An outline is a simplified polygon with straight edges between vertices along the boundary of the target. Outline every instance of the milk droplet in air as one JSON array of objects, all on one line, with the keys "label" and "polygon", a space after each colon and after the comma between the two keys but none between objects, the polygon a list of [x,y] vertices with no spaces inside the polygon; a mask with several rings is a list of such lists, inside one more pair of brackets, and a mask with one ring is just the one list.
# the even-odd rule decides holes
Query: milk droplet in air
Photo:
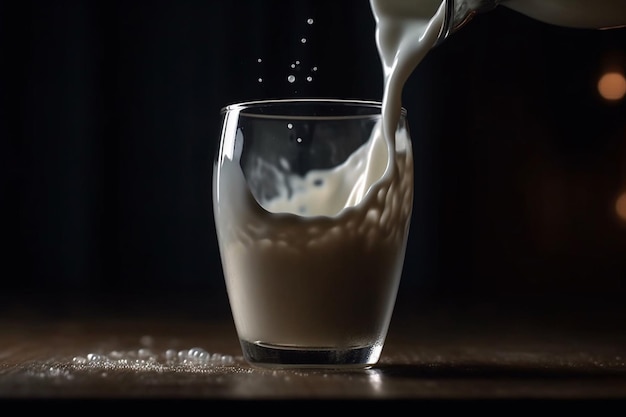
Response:
[{"label": "milk droplet in air", "polygon": [[311,25],[315,22],[314,21],[312,18],[308,18],[310,19],[307,19],[307,22],[310,26]]},{"label": "milk droplet in air", "polygon": [[296,78],[294,75],[289,75],[287,78],[288,82],[290,83],[294,83]]},{"label": "milk droplet in air", "polygon": [[[260,77],[256,80],[260,83],[264,82],[262,81],[264,80]],[[263,62],[262,61],[262,58],[258,58],[257,61],[259,63]]]}]

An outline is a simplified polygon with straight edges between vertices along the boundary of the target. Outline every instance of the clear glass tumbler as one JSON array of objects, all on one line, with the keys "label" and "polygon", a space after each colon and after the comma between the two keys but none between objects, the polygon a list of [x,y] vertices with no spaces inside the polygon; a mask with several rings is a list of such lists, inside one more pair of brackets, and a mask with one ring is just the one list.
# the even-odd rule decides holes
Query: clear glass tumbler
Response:
[{"label": "clear glass tumbler", "polygon": [[250,364],[265,367],[365,368],[377,363],[381,354],[393,311],[403,267],[413,202],[413,156],[404,108],[394,138],[387,140],[382,136],[381,103],[366,101],[314,99],[286,99],[238,103],[223,108],[220,144],[214,163],[213,180],[214,217],[225,281],[232,313],[244,357]]}]

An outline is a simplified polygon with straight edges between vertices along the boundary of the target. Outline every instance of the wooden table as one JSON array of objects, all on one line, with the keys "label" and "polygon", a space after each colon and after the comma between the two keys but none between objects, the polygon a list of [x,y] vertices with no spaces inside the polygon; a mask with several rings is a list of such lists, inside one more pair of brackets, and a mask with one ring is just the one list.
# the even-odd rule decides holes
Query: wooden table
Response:
[{"label": "wooden table", "polygon": [[[0,398],[13,400],[52,399],[163,399],[246,400],[328,399],[365,400],[479,400],[557,399],[626,400],[626,336],[623,310],[589,308],[556,310],[513,308],[480,304],[469,306],[443,302],[417,308],[410,302],[399,301],[380,363],[369,370],[345,371],[298,370],[268,370],[253,368],[243,361],[228,307],[222,301],[212,311],[201,314],[156,308],[114,313],[95,308],[86,312],[66,311],[62,314],[47,314],[43,311],[13,309],[0,316]],[[204,349],[214,359],[185,364],[166,355],[194,348]]]}]

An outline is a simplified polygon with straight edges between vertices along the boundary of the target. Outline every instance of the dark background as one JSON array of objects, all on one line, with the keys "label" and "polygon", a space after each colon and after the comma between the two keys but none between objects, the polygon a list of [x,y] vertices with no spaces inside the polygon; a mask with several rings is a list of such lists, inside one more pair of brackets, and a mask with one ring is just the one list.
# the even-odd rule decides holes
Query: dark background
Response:
[{"label": "dark background", "polygon": [[[0,1],[0,313],[11,308],[67,310],[74,303],[89,306],[149,305],[206,311],[210,296],[225,297],[212,213],[211,190],[212,161],[218,140],[220,107],[236,101],[280,97],[382,98],[382,72],[374,41],[375,23],[367,0],[310,0]],[[405,85],[404,104],[408,110],[416,163],[415,205],[400,298],[410,308],[422,300],[446,304],[491,302],[516,303],[531,311],[538,303],[572,307],[623,306],[626,294],[626,229],[615,211],[616,200],[626,189],[626,103],[603,101],[595,88],[600,75],[609,69],[626,70],[626,30],[601,31],[565,29],[544,24],[501,7],[478,18],[431,52]],[[285,80],[290,73],[298,77],[292,85]]]}]

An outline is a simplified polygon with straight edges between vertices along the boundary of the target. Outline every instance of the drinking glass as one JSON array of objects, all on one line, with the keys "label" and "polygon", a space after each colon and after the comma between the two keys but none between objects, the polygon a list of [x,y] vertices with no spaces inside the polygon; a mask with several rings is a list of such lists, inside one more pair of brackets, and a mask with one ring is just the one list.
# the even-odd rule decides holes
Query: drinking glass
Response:
[{"label": "drinking glass", "polygon": [[413,154],[404,108],[394,138],[384,139],[381,118],[381,102],[329,99],[278,99],[231,104],[221,110],[221,137],[213,168],[213,209],[219,248],[229,302],[244,358],[253,366],[279,368],[297,367],[344,368],[366,368],[378,363],[392,315],[403,267],[413,200]]}]

